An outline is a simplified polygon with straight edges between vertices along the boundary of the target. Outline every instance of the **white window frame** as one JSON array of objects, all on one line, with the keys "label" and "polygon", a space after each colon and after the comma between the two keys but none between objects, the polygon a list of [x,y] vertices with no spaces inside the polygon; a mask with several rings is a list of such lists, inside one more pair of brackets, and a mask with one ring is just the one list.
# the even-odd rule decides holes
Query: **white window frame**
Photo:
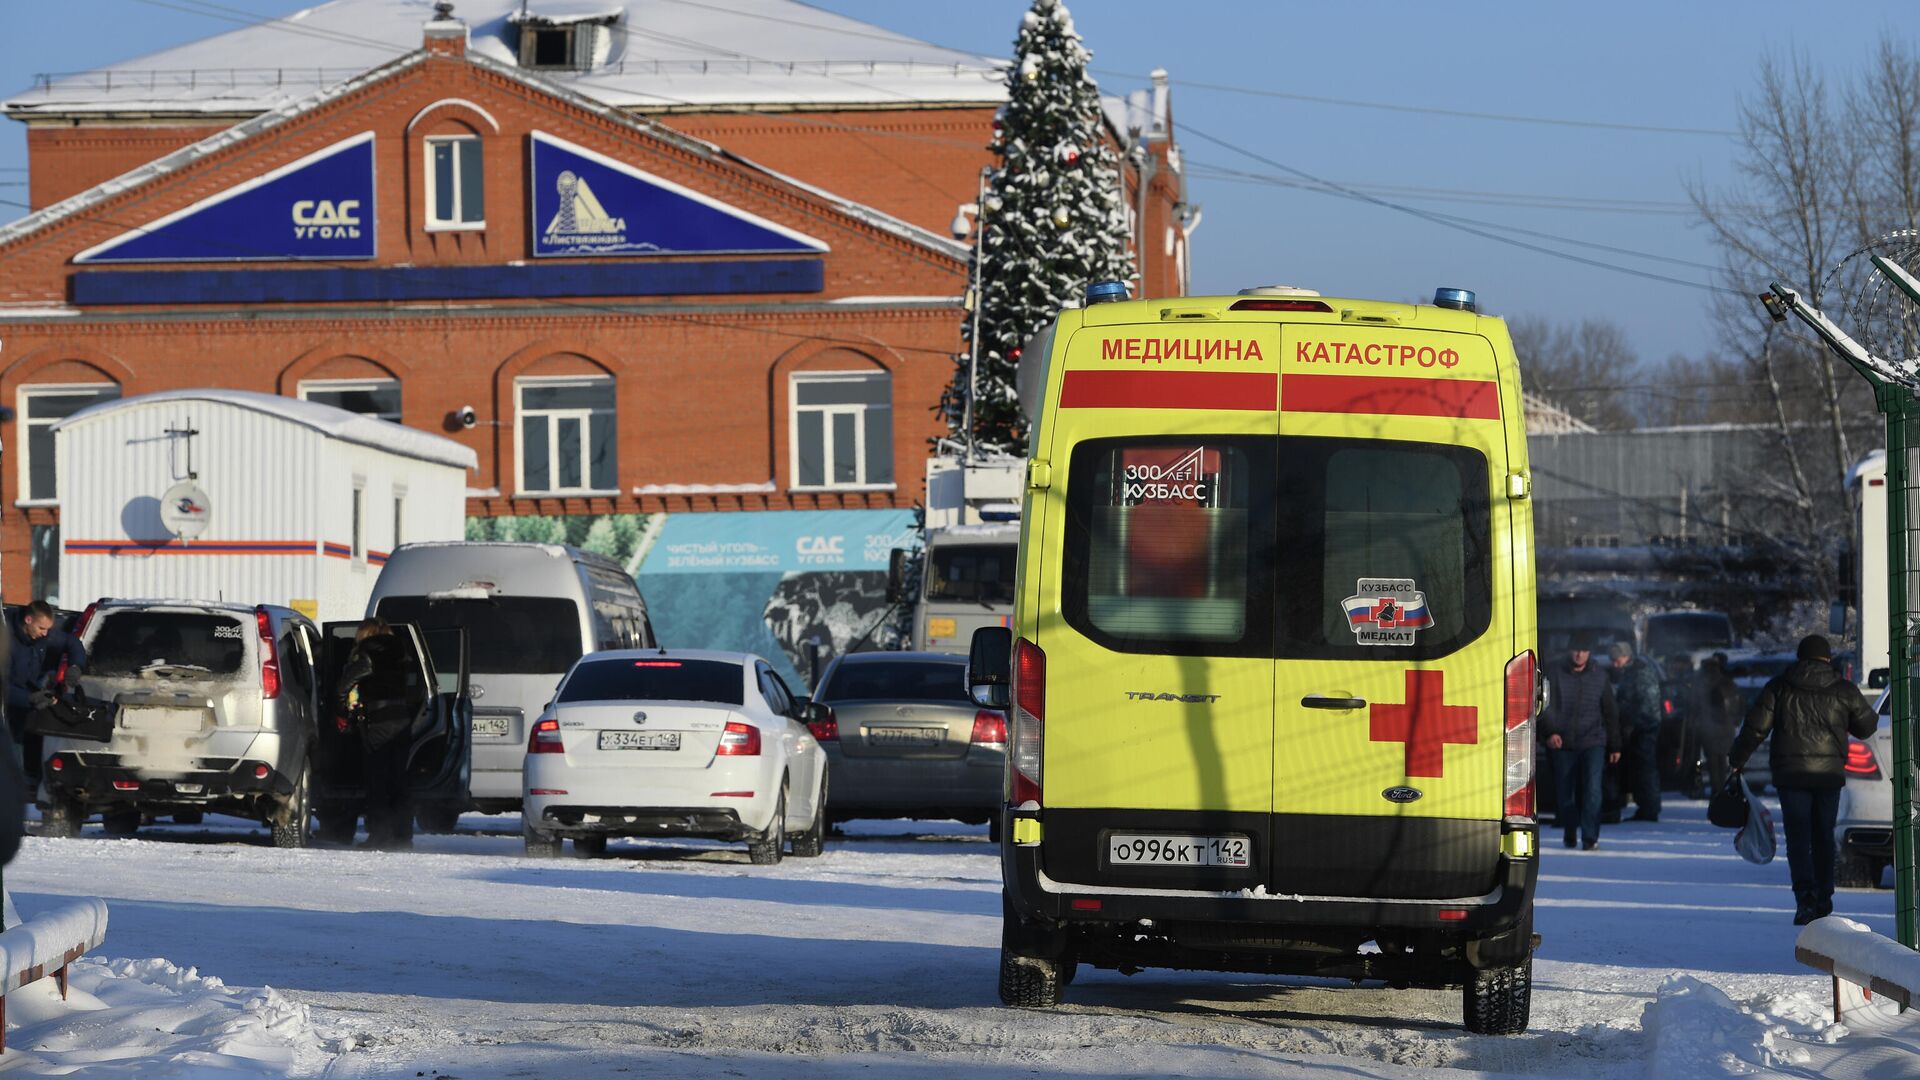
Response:
[{"label": "white window frame", "polygon": [[[367,378],[363,379],[333,379],[303,380],[298,383],[297,394],[300,400],[312,400],[309,392],[338,392],[371,391],[392,387],[397,389],[402,386],[398,378]],[[388,414],[384,413],[363,414],[400,424],[402,418],[400,413]],[[404,404],[404,389],[401,397]]]},{"label": "white window frame", "polygon": [[[852,369],[848,370],[793,372],[789,378],[788,407],[790,491],[889,492],[897,490],[897,483],[869,483],[865,481],[867,469],[865,412],[885,408],[891,420],[893,380],[891,372],[875,369]],[[868,404],[802,405],[798,403],[798,387],[804,383],[849,382],[870,379],[885,375],[888,388],[888,404],[881,406]],[[800,472],[800,416],[802,412],[822,414],[823,455],[825,482],[815,485],[802,483]],[[832,482],[834,440],[832,418],[841,413],[855,417],[854,427],[856,475],[859,479],[852,483]]]},{"label": "white window frame", "polygon": [[49,507],[58,505],[58,497],[33,498],[31,491],[30,435],[33,427],[50,426],[58,420],[33,421],[27,404],[31,397],[111,388],[124,394],[124,388],[111,380],[79,383],[49,383],[21,385],[16,392],[16,414],[19,419],[17,482],[19,497],[14,504],[19,507]]},{"label": "white window frame", "polygon": [[[482,143],[481,136],[472,134],[459,135],[426,137],[423,141],[423,151],[426,182],[425,199],[425,218],[427,231],[436,232],[481,231],[486,228],[484,205],[480,219],[473,221],[462,221],[462,187],[458,170],[460,155],[457,149],[452,153],[456,171],[452,179],[453,216],[450,220],[437,217],[437,167],[433,158],[436,145],[466,142]],[[482,146],[482,169],[484,173],[484,147]],[[484,175],[482,181],[482,199],[484,203]]]},{"label": "white window frame", "polygon": [[355,477],[352,486],[350,509],[350,557],[354,568],[362,570],[366,567],[367,546],[366,541],[366,480],[362,477]]},{"label": "white window frame", "polygon": [[[611,376],[535,376],[516,378],[514,385],[515,482],[517,497],[559,497],[618,496],[617,381]],[[530,415],[547,416],[548,463],[550,483],[557,482],[560,473],[559,420],[576,418],[582,425],[580,472],[584,486],[577,488],[550,487],[538,490],[527,487],[525,476],[524,419]],[[524,404],[524,391],[528,388],[541,388],[606,385],[614,402],[609,408],[527,409]],[[592,418],[605,415],[614,421],[616,436],[615,455],[616,485],[610,489],[592,488],[591,448],[592,438]]]}]

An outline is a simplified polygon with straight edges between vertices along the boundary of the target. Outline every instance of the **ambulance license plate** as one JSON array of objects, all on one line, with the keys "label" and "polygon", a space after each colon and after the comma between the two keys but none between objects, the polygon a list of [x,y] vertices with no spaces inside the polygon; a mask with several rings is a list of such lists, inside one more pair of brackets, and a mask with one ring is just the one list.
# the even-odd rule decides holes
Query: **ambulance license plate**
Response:
[{"label": "ambulance license plate", "polygon": [[676,751],[680,748],[680,733],[609,731],[601,731],[598,737],[598,750],[653,750]]},{"label": "ambulance license plate", "polygon": [[1194,867],[1216,866],[1242,868],[1249,866],[1249,840],[1240,836],[1193,836],[1114,834],[1108,837],[1108,860],[1111,865],[1183,866]]},{"label": "ambulance license plate", "polygon": [[510,724],[509,718],[505,716],[483,716],[473,717],[473,735],[484,737],[504,737],[509,734]]}]

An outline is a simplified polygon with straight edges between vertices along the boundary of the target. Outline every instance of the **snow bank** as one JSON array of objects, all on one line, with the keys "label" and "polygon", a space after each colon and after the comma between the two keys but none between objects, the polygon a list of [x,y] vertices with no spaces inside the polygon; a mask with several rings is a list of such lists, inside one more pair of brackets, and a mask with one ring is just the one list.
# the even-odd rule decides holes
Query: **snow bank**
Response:
[{"label": "snow bank", "polygon": [[71,999],[62,1002],[52,981],[46,979],[8,997],[10,1018],[18,1025],[9,1033],[9,1051],[0,1062],[10,1075],[53,1076],[83,1071],[89,1077],[139,1077],[143,1080],[168,1080],[213,1076],[240,1078],[317,1075],[333,1057],[313,1027],[306,1006],[293,1004],[273,989],[239,990],[161,959],[104,961],[83,958],[70,967]]},{"label": "snow bank", "polygon": [[1641,1021],[1653,1050],[1648,1062],[1648,1077],[1743,1077],[1783,1070],[1798,1074],[1815,1059],[1809,1043],[1824,1045],[1834,1043],[1846,1030],[1831,1023],[1831,1010],[1807,993],[1766,996],[1744,1004],[1736,1002],[1719,988],[1689,975],[1673,974],[1661,984],[1655,1000],[1646,1006]]}]

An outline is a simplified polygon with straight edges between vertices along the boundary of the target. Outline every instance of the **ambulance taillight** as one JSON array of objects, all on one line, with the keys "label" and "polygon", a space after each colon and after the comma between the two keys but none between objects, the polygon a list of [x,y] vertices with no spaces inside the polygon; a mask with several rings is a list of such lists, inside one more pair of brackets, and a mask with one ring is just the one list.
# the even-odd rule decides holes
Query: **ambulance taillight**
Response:
[{"label": "ambulance taillight", "polygon": [[1535,747],[1533,721],[1537,696],[1535,655],[1529,651],[1512,658],[1505,671],[1505,792],[1504,813],[1507,818],[1533,819],[1535,815]]},{"label": "ambulance taillight", "polygon": [[1024,639],[1016,641],[1013,663],[1010,761],[1012,766],[1011,802],[1017,807],[1030,803],[1038,805],[1042,802],[1042,752],[1045,705],[1045,654],[1038,646]]}]

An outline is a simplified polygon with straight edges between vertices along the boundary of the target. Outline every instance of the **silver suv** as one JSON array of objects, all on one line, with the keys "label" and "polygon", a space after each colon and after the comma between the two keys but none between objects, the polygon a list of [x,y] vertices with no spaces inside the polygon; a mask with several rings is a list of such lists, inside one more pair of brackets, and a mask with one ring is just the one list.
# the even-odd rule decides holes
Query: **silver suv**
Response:
[{"label": "silver suv", "polygon": [[[208,810],[258,820],[271,829],[276,847],[304,847],[312,818],[345,820],[347,840],[361,795],[358,756],[337,731],[332,684],[351,646],[353,624],[318,626],[291,608],[191,601],[103,601],[89,608],[75,628],[89,656],[78,683],[87,696],[119,706],[111,738],[105,743],[51,737],[44,742],[41,795],[45,835],[74,836],[91,813],[99,813],[108,835],[132,835],[145,816],[167,815],[190,822]],[[470,713],[464,670],[435,675],[422,635],[403,623],[394,627],[420,670],[412,683],[420,688],[410,775],[417,800],[465,804]],[[464,657],[464,638],[457,638],[444,651]]]}]

